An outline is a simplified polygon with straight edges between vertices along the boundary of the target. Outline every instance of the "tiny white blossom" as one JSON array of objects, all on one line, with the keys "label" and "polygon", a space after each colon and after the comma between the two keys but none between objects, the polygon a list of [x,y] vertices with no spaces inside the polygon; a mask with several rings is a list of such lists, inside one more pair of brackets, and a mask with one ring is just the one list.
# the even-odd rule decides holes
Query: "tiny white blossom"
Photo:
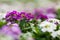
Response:
[{"label": "tiny white blossom", "polygon": [[36,32],[35,28],[33,23],[30,23],[31,27],[34,32]]},{"label": "tiny white blossom", "polygon": [[51,35],[53,38],[58,37],[60,36],[60,30],[58,30],[53,32],[52,31]]},{"label": "tiny white blossom", "polygon": [[37,19],[38,23],[42,22],[41,21],[41,19]]},{"label": "tiny white blossom", "polygon": [[56,24],[51,23],[47,21],[43,21],[40,25],[39,23],[39,27],[40,27],[42,32],[47,32],[45,31],[49,32],[53,32],[56,28],[57,27]]},{"label": "tiny white blossom", "polygon": [[52,23],[59,24],[60,24],[60,20],[56,19],[51,19],[53,18],[46,20]]},{"label": "tiny white blossom", "polygon": [[[34,40],[32,37],[32,33],[28,32],[24,34],[24,32],[22,35],[25,40]],[[19,39],[21,40],[21,38]]]},{"label": "tiny white blossom", "polygon": [[60,30],[59,31],[58,29],[57,34],[60,35]]},{"label": "tiny white blossom", "polygon": [[51,36],[54,38],[58,36],[56,35],[58,35],[56,31],[55,31],[51,33]]}]

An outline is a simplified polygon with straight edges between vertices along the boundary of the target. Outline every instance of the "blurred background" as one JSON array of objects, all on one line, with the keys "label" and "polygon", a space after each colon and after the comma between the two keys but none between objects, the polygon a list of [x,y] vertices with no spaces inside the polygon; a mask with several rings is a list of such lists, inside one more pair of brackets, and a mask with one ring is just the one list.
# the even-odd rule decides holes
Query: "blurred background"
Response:
[{"label": "blurred background", "polygon": [[5,14],[10,11],[14,10],[21,11],[34,12],[35,9],[46,8],[53,8],[57,9],[60,8],[60,0],[0,0],[0,20],[3,16],[4,17]]}]

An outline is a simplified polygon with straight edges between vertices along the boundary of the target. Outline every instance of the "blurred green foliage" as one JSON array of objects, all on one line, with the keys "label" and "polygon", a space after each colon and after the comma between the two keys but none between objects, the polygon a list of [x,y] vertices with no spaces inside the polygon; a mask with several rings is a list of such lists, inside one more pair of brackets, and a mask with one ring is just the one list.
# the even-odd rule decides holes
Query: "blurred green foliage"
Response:
[{"label": "blurred green foliage", "polygon": [[0,28],[4,25],[7,23],[0,20]]},{"label": "blurred green foliage", "polygon": [[60,19],[60,9],[58,9],[56,15],[57,13],[57,19]]}]

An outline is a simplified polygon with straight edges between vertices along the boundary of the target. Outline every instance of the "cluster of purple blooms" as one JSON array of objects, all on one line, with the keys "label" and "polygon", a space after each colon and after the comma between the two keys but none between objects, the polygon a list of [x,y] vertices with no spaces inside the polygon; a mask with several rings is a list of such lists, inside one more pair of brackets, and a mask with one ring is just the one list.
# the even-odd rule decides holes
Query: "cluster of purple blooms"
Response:
[{"label": "cluster of purple blooms", "polygon": [[19,20],[17,21],[19,21],[25,18],[26,19],[28,20],[33,19],[42,19],[55,18],[56,17],[55,10],[51,8],[50,8],[46,10],[41,9],[39,10],[35,10],[35,11],[34,15],[33,13],[21,12],[13,11],[7,14],[6,17],[6,21],[10,22],[15,21]]},{"label": "cluster of purple blooms", "polygon": [[2,32],[6,35],[13,37],[14,40],[18,40],[22,32],[21,31],[18,24],[17,23],[11,24],[11,22],[8,23],[1,28],[1,32]]},{"label": "cluster of purple blooms", "polygon": [[40,9],[36,9],[35,11],[35,15],[36,13],[38,20],[39,18],[42,19],[47,19],[52,18],[56,18],[56,10],[54,8],[50,8],[46,9],[42,8]]},{"label": "cluster of purple blooms", "polygon": [[21,12],[14,11],[7,13],[6,17],[5,18],[7,22],[8,23],[1,28],[1,29],[5,34],[10,35],[13,37],[14,37],[15,40],[18,40],[19,35],[21,35],[21,31],[18,24],[16,23],[11,24],[11,22],[19,21],[24,19],[25,17],[26,20],[37,19],[42,19],[55,18],[56,17],[55,10],[53,9],[49,9],[45,10],[41,9],[42,10],[35,10],[35,11],[34,15],[33,13]]},{"label": "cluster of purple blooms", "polygon": [[18,21],[19,21],[25,18],[28,20],[35,18],[34,17],[31,13],[21,12],[20,13],[16,11],[13,11],[7,14],[5,19],[6,19],[7,22]]}]

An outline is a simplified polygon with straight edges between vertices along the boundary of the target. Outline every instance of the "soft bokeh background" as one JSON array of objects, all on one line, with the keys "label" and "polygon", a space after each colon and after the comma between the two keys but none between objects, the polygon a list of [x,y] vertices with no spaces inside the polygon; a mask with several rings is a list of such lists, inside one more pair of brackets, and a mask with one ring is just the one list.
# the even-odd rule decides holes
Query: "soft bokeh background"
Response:
[{"label": "soft bokeh background", "polygon": [[47,8],[52,7],[57,9],[60,8],[60,0],[0,0],[0,20],[3,16],[4,17],[5,14],[10,11],[14,10],[21,11],[34,12],[33,10],[37,8],[38,9],[43,8]]}]

